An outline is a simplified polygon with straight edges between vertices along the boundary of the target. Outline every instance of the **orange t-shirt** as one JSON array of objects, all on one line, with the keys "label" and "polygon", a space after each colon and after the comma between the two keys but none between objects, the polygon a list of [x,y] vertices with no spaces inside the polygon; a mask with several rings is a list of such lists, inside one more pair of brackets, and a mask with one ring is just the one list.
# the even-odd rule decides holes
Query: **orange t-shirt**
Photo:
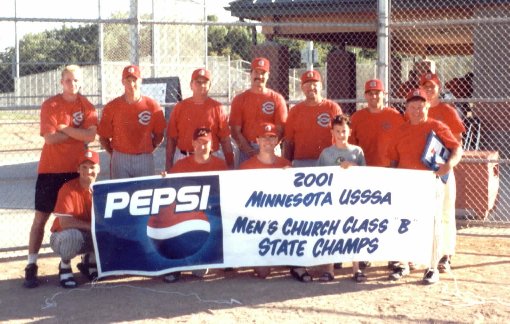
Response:
[{"label": "orange t-shirt", "polygon": [[455,138],[447,125],[439,121],[429,118],[426,122],[416,125],[412,125],[407,122],[397,129],[388,148],[388,158],[392,161],[397,161],[397,167],[401,168],[421,170],[428,170],[426,166],[420,161],[430,132],[434,131],[448,149],[452,150],[460,147],[460,143]]},{"label": "orange t-shirt", "polygon": [[258,156],[254,156],[244,162],[240,165],[239,169],[243,170],[250,169],[255,169],[276,168],[280,168],[289,167],[291,166],[291,162],[284,158],[277,156],[275,162],[272,164],[266,164],[260,161],[257,157]]},{"label": "orange t-shirt", "polygon": [[231,104],[230,120],[229,121],[230,126],[240,126],[243,135],[248,141],[255,142],[260,123],[266,122],[272,123],[283,128],[287,119],[288,112],[285,100],[280,94],[268,88],[265,94],[255,93],[249,90],[245,91],[234,98]]},{"label": "orange t-shirt", "polygon": [[207,127],[211,129],[212,133],[212,152],[219,150],[219,141],[223,138],[230,136],[230,130],[228,124],[228,116],[224,107],[217,101],[209,98],[202,104],[195,104],[190,97],[176,104],[170,116],[169,124],[167,130],[167,136],[171,138],[177,139],[177,149],[191,152],[193,151],[192,140],[192,136],[195,129],[199,127]]},{"label": "orange t-shirt", "polygon": [[158,103],[154,100],[143,95],[137,103],[128,104],[122,96],[111,101],[104,107],[98,130],[99,135],[106,138],[111,138],[112,148],[116,151],[127,154],[134,154],[151,153],[154,149],[152,142],[152,138],[153,134],[163,134],[166,126],[166,122],[163,111]]},{"label": "orange t-shirt", "polygon": [[[92,104],[83,95],[78,95],[78,99],[74,102],[68,102],[64,100],[63,96],[60,94],[49,98],[43,102],[40,112],[40,135],[43,136],[49,133],[57,132],[57,125],[64,124],[76,128],[87,129],[92,126],[96,126],[98,122],[97,112]],[[71,138],[60,143],[54,144],[44,144],[42,150],[38,168],[38,173],[60,173],[77,172],[78,162],[84,149],[84,142]]]},{"label": "orange t-shirt", "polygon": [[[91,219],[92,195],[89,188],[84,188],[80,185],[79,178],[76,178],[65,183],[59,191],[57,201],[55,206],[54,213],[57,216],[60,214],[65,215],[69,215],[82,221],[90,223]],[[60,224],[59,217],[55,217],[51,230],[53,232],[58,232],[62,231]]]},{"label": "orange t-shirt", "polygon": [[450,129],[453,134],[457,134],[465,132],[466,130],[463,123],[454,107],[451,106],[445,103],[441,103],[433,107],[429,108],[428,117],[442,122],[446,124]]},{"label": "orange t-shirt", "polygon": [[333,141],[331,133],[331,119],[337,115],[343,114],[339,104],[325,98],[320,104],[313,106],[309,106],[302,102],[296,105],[290,110],[288,119],[285,128],[285,132],[284,139],[294,143],[294,159],[298,160],[303,159],[317,159],[324,148],[331,146]]},{"label": "orange t-shirt", "polygon": [[353,114],[351,118],[351,134],[349,138],[349,143],[362,147],[365,156],[366,162],[368,166],[378,166],[385,167],[389,166],[389,161],[387,157],[387,147],[393,133],[398,127],[404,123],[404,118],[397,110],[391,107],[385,107],[380,113],[372,113],[366,108],[358,111]]},{"label": "orange t-shirt", "polygon": [[225,161],[215,156],[211,155],[207,163],[198,163],[194,160],[193,156],[189,156],[183,159],[177,161],[174,165],[170,170],[170,173],[179,173],[196,172],[215,171],[219,171],[228,170],[228,166],[227,166]]}]

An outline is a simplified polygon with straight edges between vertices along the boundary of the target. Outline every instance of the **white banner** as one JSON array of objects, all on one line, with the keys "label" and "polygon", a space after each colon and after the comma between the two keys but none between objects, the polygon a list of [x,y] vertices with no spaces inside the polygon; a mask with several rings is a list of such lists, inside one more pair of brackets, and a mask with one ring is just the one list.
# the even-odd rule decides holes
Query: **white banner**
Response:
[{"label": "white banner", "polygon": [[369,167],[352,167],[344,170],[337,166],[308,168],[266,169],[177,174],[172,174],[165,177],[148,177],[97,182],[94,186],[93,236],[101,276],[125,274],[159,275],[173,271],[204,268],[242,267],[270,265],[314,265],[338,262],[406,260],[429,265],[432,253],[434,217],[437,209],[436,192],[437,181],[432,172]]}]

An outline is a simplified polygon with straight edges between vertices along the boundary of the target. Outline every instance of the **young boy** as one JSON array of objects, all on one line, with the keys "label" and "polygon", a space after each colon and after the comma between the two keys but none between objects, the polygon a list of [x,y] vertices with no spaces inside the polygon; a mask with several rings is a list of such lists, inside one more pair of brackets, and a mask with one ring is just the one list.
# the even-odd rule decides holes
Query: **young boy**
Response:
[{"label": "young boy", "polygon": [[[351,166],[365,166],[366,163],[363,151],[359,146],[349,144],[348,141],[350,134],[350,121],[348,116],[342,115],[337,115],[332,119],[331,126],[331,133],[333,137],[334,144],[324,149],[321,153],[317,162],[317,166],[331,166],[338,165],[343,168],[347,168]],[[359,262],[353,262],[353,279],[358,282],[366,281],[367,277],[360,269]],[[333,273],[333,265],[331,264],[321,266],[324,272],[320,279],[322,281],[328,281],[334,278]]]}]

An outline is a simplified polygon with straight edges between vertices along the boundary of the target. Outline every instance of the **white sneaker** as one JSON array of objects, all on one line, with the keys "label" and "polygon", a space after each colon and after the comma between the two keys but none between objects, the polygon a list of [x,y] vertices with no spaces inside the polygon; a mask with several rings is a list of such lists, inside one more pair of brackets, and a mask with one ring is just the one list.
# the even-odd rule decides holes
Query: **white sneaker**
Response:
[{"label": "white sneaker", "polygon": [[439,271],[436,269],[430,268],[425,271],[423,279],[423,283],[428,285],[437,283],[439,280]]},{"label": "white sneaker", "polygon": [[208,270],[209,269],[199,269],[197,270],[193,270],[191,271],[192,275],[197,276],[195,277],[203,278],[206,274],[207,276]]},{"label": "white sneaker", "polygon": [[395,267],[389,277],[392,280],[399,280],[405,276],[409,275],[410,274],[410,270],[408,266],[404,265],[400,265],[400,266]]}]

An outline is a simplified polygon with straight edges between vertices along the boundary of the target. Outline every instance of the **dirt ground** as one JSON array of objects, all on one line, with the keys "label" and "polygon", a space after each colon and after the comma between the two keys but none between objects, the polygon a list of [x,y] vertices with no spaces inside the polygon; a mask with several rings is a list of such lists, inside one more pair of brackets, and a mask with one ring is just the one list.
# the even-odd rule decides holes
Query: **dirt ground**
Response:
[{"label": "dirt ground", "polygon": [[26,261],[24,256],[0,258],[0,322],[125,322],[129,321],[146,322],[237,323],[293,322],[298,323],[388,323],[426,322],[431,323],[508,323],[510,319],[510,228],[465,227],[459,230],[457,252],[452,273],[442,275],[440,283],[430,286],[421,285],[423,270],[416,270],[409,276],[397,282],[389,281],[385,263],[377,263],[367,271],[370,280],[360,285],[350,279],[350,266],[336,271],[336,280],[328,283],[303,283],[293,280],[285,268],[277,268],[267,280],[255,278],[251,269],[238,269],[233,272],[214,270],[202,280],[185,273],[181,281],[173,284],[164,283],[160,278],[131,277],[106,279],[92,285],[76,272],[80,287],[73,290],[60,289],[56,273],[58,261],[53,254],[47,254],[39,259],[39,271],[43,284],[37,288],[28,290],[22,287],[23,269]]}]

